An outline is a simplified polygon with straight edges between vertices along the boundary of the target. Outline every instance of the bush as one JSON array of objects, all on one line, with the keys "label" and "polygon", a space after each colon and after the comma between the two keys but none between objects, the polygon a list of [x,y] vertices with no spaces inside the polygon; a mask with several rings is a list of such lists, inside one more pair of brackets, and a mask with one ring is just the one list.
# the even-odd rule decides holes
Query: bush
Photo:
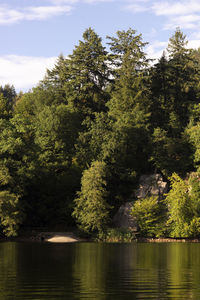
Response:
[{"label": "bush", "polygon": [[106,242],[123,242],[127,243],[132,241],[135,237],[133,232],[126,228],[108,228],[104,233],[100,233],[98,236],[97,240],[99,241]]},{"label": "bush", "polygon": [[164,201],[158,201],[158,197],[152,196],[150,196],[136,201],[133,206],[131,214],[136,218],[138,226],[139,226],[139,231],[142,236],[155,237],[159,237],[163,235],[164,233],[164,225],[163,227],[165,216],[165,212],[166,210]]}]

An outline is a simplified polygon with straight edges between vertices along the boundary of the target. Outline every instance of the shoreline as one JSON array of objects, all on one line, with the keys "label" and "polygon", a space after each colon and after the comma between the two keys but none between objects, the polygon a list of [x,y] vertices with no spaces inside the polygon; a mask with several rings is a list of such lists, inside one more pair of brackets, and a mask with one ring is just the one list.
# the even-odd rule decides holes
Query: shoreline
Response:
[{"label": "shoreline", "polygon": [[49,232],[43,232],[31,233],[24,235],[23,234],[15,237],[2,237],[0,238],[0,242],[36,242],[55,243],[71,243],[87,241],[88,240],[83,239],[76,235],[72,232],[51,232],[47,231]]},{"label": "shoreline", "polygon": [[137,242],[146,243],[173,243],[171,242],[180,243],[187,243],[185,242],[194,243],[200,243],[200,238],[144,238],[140,237],[142,238],[137,238]]},{"label": "shoreline", "polygon": [[[47,231],[49,232],[38,232],[28,233],[25,235],[20,235],[16,237],[2,237],[0,238],[0,242],[34,242],[55,243],[67,243],[88,242],[101,243],[101,241],[99,242],[93,240],[89,238],[82,238],[74,233],[75,232],[58,232],[50,231],[52,232]],[[143,237],[140,237],[133,239],[132,242],[137,243],[200,243],[200,238],[153,238]],[[117,241],[113,243],[128,243],[126,242],[117,242]],[[110,242],[104,242],[107,243],[112,243]]]}]

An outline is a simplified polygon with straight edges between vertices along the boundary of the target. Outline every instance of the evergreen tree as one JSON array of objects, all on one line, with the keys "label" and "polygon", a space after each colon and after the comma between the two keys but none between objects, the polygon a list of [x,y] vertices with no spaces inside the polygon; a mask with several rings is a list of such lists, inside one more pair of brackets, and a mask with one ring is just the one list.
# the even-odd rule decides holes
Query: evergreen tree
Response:
[{"label": "evergreen tree", "polygon": [[108,56],[107,52],[102,45],[101,38],[90,28],[83,33],[83,41],[79,41],[79,45],[75,47],[74,51],[69,57],[69,64],[70,80],[66,82],[65,89],[69,106],[72,110],[79,111],[85,115],[90,115],[96,112],[100,112],[105,110],[105,104],[107,100],[109,95],[106,91],[106,88],[110,81],[110,73],[107,60]]},{"label": "evergreen tree", "polygon": [[[147,153],[143,146],[144,144],[148,145],[148,130],[149,108],[149,104],[147,84],[147,71],[148,63],[143,49],[146,43],[142,42],[141,35],[137,35],[135,30],[130,29],[127,31],[117,31],[117,38],[109,37],[110,41],[109,43],[110,47],[113,52],[113,64],[116,65],[116,75],[114,88],[111,94],[111,98],[107,105],[109,110],[108,113],[109,117],[113,120],[113,124],[112,128],[114,141],[112,144],[113,149],[112,150],[113,153],[118,153],[115,161],[117,162],[116,169],[121,170],[124,175],[143,171],[147,165]],[[140,161],[140,165],[136,162]],[[145,161],[145,167],[143,163],[141,163]]]},{"label": "evergreen tree", "polygon": [[116,65],[116,71],[117,75],[115,81],[115,87],[111,99],[108,103],[109,115],[117,121],[117,123],[127,126],[143,127],[145,126],[149,115],[148,112],[148,93],[147,86],[145,86],[145,82],[147,75],[147,69],[148,63],[143,49],[146,43],[142,42],[142,38],[141,35],[136,35],[136,30],[129,29],[127,32],[123,31],[117,31],[117,38],[111,37],[107,37],[112,41],[108,43],[113,54],[113,64]]},{"label": "evergreen tree", "polygon": [[152,82],[151,86],[152,110],[151,122],[154,127],[159,127],[168,131],[169,136],[174,137],[180,137],[181,133],[188,124],[190,107],[199,101],[197,85],[199,81],[199,68],[196,60],[191,50],[187,48],[188,40],[187,42],[186,37],[178,28],[174,35],[169,40],[168,48],[167,49],[169,58],[167,59],[165,55],[163,55],[159,62],[153,67],[151,72],[152,78],[151,77]]},{"label": "evergreen tree", "polygon": [[93,232],[98,231],[100,234],[104,229],[108,222],[109,218],[109,206],[106,201],[107,197],[106,184],[106,167],[105,163],[99,161],[95,161],[88,170],[84,170],[81,182],[82,183],[81,190],[78,194],[78,196],[75,200],[75,206],[74,210],[73,215],[82,229],[87,232]]}]

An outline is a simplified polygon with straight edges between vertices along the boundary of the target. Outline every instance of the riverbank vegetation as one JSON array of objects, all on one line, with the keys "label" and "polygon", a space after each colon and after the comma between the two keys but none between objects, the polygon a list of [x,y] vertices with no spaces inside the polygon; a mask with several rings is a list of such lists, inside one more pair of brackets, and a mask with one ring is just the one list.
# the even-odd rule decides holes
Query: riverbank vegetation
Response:
[{"label": "riverbank vegetation", "polygon": [[[135,30],[118,31],[114,37],[107,37],[107,46],[103,46],[102,39],[90,28],[83,33],[83,37],[74,49],[73,53],[65,57],[60,54],[53,69],[47,70],[45,78],[29,92],[16,94],[14,87],[9,85],[0,88],[0,231],[9,236],[16,235],[20,228],[54,226],[58,225],[71,226],[79,226],[88,234],[97,233],[102,237],[107,231],[112,238],[112,231],[108,231],[113,216],[121,204],[128,200],[133,202],[133,215],[137,218],[140,236],[200,237],[200,93],[200,50],[188,49],[186,36],[178,28],[170,40],[166,51],[157,62],[148,59],[145,50],[146,44]],[[159,172],[171,183],[171,189],[162,202],[155,198],[151,197],[139,201],[133,198],[133,191],[136,187],[140,174]]]}]

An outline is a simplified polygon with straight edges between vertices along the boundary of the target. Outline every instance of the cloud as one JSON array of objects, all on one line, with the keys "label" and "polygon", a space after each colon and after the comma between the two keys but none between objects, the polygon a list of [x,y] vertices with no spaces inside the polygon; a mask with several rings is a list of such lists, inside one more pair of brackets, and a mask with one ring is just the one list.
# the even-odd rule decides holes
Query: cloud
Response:
[{"label": "cloud", "polygon": [[189,40],[188,43],[187,47],[188,45],[188,48],[197,49],[200,47],[200,40],[198,39],[192,39],[194,40]]},{"label": "cloud", "polygon": [[164,29],[168,29],[167,30],[176,28],[177,27],[181,27],[183,29],[191,29],[196,28],[197,24],[199,28],[200,22],[200,15],[196,15],[198,14],[194,15],[186,15],[174,17],[171,17],[168,21],[164,26]]},{"label": "cloud", "polygon": [[22,10],[11,9],[4,7],[0,7],[0,24],[11,24],[18,23],[19,21],[30,20],[28,21],[39,20],[45,20],[54,16],[56,16],[68,13],[72,10],[72,6],[68,6],[64,5],[66,6],[47,6],[29,7],[21,9]]},{"label": "cloud", "polygon": [[150,44],[152,45],[148,45],[146,48],[147,57],[151,59],[159,59],[162,55],[163,51],[166,50],[168,43],[169,42],[165,42],[155,41]]},{"label": "cloud", "polygon": [[80,3],[85,3],[92,4],[102,2],[115,2],[120,0],[48,0],[46,1],[57,5],[65,4],[69,4],[70,5],[75,4],[79,2]]},{"label": "cloud", "polygon": [[55,57],[48,57],[50,58],[42,57],[19,56],[15,55],[9,55],[5,56],[0,56],[0,85],[4,85],[8,83],[14,85],[17,90],[21,90],[26,91],[36,85],[39,81],[43,79],[47,68],[50,69],[54,66],[57,58]]},{"label": "cloud", "polygon": [[61,5],[66,4],[70,5],[74,4],[78,2],[78,0],[47,0],[47,2],[52,3],[56,5]]},{"label": "cloud", "polygon": [[134,13],[148,12],[153,14],[158,17],[165,17],[163,27],[164,30],[173,30],[177,27],[181,27],[183,29],[194,29],[200,26],[200,0],[181,0],[177,1],[171,0],[165,1],[135,0],[127,0],[126,4],[124,5],[124,9]]},{"label": "cloud", "polygon": [[158,1],[153,4],[151,9],[153,13],[157,16],[164,16],[167,18],[165,23],[163,29],[170,30],[175,28],[178,26],[182,28],[183,29],[192,29],[200,25],[200,4],[199,0],[193,0],[185,1],[187,0],[184,0],[180,1],[166,1],[160,2]]},{"label": "cloud", "polygon": [[0,8],[0,24],[8,24],[15,23],[22,19],[23,19],[24,14],[19,11],[12,9],[8,9],[1,7]]},{"label": "cloud", "polygon": [[166,16],[183,15],[187,15],[191,14],[198,13],[200,12],[200,2],[196,0],[192,0],[188,1],[183,0],[183,1],[176,2],[174,1],[170,1],[156,2],[152,5],[152,9],[155,14],[159,16]]},{"label": "cloud", "polygon": [[149,8],[145,6],[138,3],[133,3],[135,4],[131,4],[126,6],[125,7],[124,9],[132,12],[133,13],[137,13],[144,12],[149,10]]},{"label": "cloud", "polygon": [[68,6],[42,6],[38,7],[31,7],[27,9],[26,9],[24,17],[25,20],[44,20],[54,16],[57,16],[63,14],[68,13],[71,11],[72,7]]},{"label": "cloud", "polygon": [[24,21],[44,20],[57,16],[67,14],[73,9],[75,4],[78,3],[92,4],[102,2],[109,2],[118,1],[116,0],[46,0],[46,3],[51,5],[41,6],[29,6],[16,9],[4,4],[0,4],[0,25],[5,25],[19,23],[17,22]]},{"label": "cloud", "polygon": [[[133,13],[138,13],[147,11],[151,10],[151,6],[149,2],[151,0],[127,0],[127,4],[124,6],[124,10],[129,11]],[[149,5],[146,4],[149,3]]]},{"label": "cloud", "polygon": [[102,2],[114,2],[115,1],[116,3],[116,0],[83,0],[83,2],[90,4],[92,4]]}]

